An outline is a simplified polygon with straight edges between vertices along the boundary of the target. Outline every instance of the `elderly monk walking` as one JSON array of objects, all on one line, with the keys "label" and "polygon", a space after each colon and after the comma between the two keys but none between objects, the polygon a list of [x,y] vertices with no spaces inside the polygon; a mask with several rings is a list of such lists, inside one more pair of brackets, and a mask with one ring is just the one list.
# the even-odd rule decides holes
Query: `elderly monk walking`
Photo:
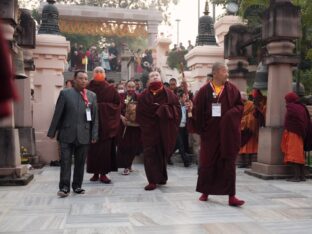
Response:
[{"label": "elderly monk walking", "polygon": [[208,195],[229,195],[229,205],[234,206],[240,206],[244,204],[244,201],[240,200],[235,197],[236,191],[235,192],[236,169],[235,165],[236,157],[239,151],[240,145],[240,126],[243,110],[243,105],[239,91],[235,86],[227,81],[228,73],[227,67],[221,63],[215,63],[212,68],[212,80],[202,87],[197,94],[193,104],[192,102],[187,103],[189,114],[189,122],[190,130],[194,131],[200,135],[201,139],[201,145],[197,186],[196,190],[202,194],[199,200],[204,201],[208,201]]},{"label": "elderly monk walking", "polygon": [[294,172],[293,177],[288,180],[294,182],[305,181],[304,168],[305,163],[304,148],[304,140],[308,140],[307,137],[308,131],[311,126],[310,117],[309,113],[305,106],[299,102],[299,98],[296,93],[291,92],[285,96],[286,106],[287,112],[286,113],[284,127],[285,129],[283,133],[282,138],[281,147],[284,154],[284,162],[287,164],[292,166]]},{"label": "elderly monk walking", "polygon": [[99,126],[99,139],[97,143],[92,145],[89,150],[87,160],[87,173],[93,173],[93,177],[89,181],[95,181],[99,180],[104,183],[109,183],[112,181],[105,175],[112,171],[117,171],[116,154],[116,138],[118,133],[120,121],[120,98],[118,93],[115,89],[113,85],[108,84],[108,83],[105,79],[105,70],[101,67],[96,67],[93,72],[93,80],[89,83],[88,89],[96,93],[97,97],[98,106]]},{"label": "elderly monk walking", "polygon": [[148,87],[141,95],[138,100],[136,119],[140,126],[141,130],[141,136],[143,145],[144,165],[147,178],[149,184],[145,188],[145,190],[154,190],[157,184],[166,184],[168,178],[166,166],[168,158],[174,149],[178,132],[181,116],[181,109],[178,98],[173,92],[163,86],[159,72],[153,71],[149,73]]}]

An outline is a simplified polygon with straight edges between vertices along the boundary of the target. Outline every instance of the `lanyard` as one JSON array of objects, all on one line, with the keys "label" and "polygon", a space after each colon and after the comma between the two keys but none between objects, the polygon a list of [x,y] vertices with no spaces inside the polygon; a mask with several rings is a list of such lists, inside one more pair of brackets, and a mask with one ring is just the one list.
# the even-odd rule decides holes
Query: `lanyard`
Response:
[{"label": "lanyard", "polygon": [[84,102],[85,102],[86,107],[90,106],[89,105],[89,101],[87,95],[87,90],[85,89],[83,89],[80,93]]},{"label": "lanyard", "polygon": [[221,90],[217,96],[217,93],[215,87],[212,82],[209,82],[211,87],[213,91],[213,96],[214,98],[219,97],[217,99],[217,103],[218,103],[221,96],[224,90],[224,84]]}]

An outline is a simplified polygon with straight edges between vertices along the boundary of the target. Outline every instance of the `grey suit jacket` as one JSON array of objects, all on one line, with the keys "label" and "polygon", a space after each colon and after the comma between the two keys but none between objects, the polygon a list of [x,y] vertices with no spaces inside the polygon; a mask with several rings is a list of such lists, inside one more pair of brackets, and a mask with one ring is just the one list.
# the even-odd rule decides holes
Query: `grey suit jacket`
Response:
[{"label": "grey suit jacket", "polygon": [[94,92],[87,90],[87,95],[90,105],[92,121],[87,121],[86,114],[86,106],[79,91],[73,88],[65,89],[61,91],[57,101],[54,114],[47,136],[54,138],[56,133],[58,130],[58,141],[65,143],[73,143],[77,139],[80,144],[89,144],[91,140],[98,140],[98,119],[97,104],[96,95]]}]

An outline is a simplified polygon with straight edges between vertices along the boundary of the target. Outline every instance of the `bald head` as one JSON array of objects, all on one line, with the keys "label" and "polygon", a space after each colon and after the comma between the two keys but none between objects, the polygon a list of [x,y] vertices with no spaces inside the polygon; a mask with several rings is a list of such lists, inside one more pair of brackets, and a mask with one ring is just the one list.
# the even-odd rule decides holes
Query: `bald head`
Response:
[{"label": "bald head", "polygon": [[213,80],[214,80],[222,84],[224,84],[226,81],[229,75],[228,74],[228,69],[226,65],[223,63],[217,62],[213,64],[212,69],[212,74]]},{"label": "bald head", "polygon": [[93,73],[93,74],[96,73],[105,73],[105,70],[100,66],[98,66],[94,68]]}]

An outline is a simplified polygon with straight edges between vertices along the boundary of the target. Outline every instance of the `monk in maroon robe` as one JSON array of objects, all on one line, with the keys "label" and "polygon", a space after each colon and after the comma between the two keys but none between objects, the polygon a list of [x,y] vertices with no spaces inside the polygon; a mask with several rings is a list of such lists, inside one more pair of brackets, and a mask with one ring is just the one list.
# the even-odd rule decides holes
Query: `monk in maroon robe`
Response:
[{"label": "monk in maroon robe", "polygon": [[118,93],[115,89],[114,86],[109,84],[105,79],[105,70],[101,67],[96,67],[93,72],[93,79],[87,88],[97,94],[99,125],[99,139],[97,143],[90,146],[87,158],[87,172],[94,174],[90,181],[95,181],[99,180],[104,183],[109,183],[112,181],[105,175],[112,171],[117,171],[116,154],[116,138],[118,133],[120,121],[120,98]]},{"label": "monk in maroon robe", "polygon": [[189,112],[189,122],[190,130],[199,134],[201,138],[201,143],[199,168],[199,172],[196,191],[203,193],[200,198],[201,201],[208,201],[208,195],[229,195],[229,205],[234,206],[240,206],[244,204],[244,201],[240,200],[235,197],[235,187],[236,171],[235,163],[240,147],[240,124],[243,112],[243,105],[239,91],[235,86],[227,81],[228,73],[226,66],[221,63],[214,63],[212,70],[213,79],[200,89],[194,101],[194,106],[190,101],[187,105]]},{"label": "monk in maroon robe", "polygon": [[141,137],[143,145],[144,165],[147,178],[149,184],[145,188],[145,190],[154,190],[157,184],[166,184],[168,178],[167,173],[167,161],[175,146],[177,136],[181,117],[181,109],[178,98],[173,92],[163,86],[159,72],[153,71],[149,73],[148,87],[141,95],[138,101],[136,116],[136,119],[140,126],[141,130]]},{"label": "monk in maroon robe", "polygon": [[8,43],[5,39],[3,33],[2,34],[1,21],[0,23],[0,56],[1,60],[0,67],[0,118],[9,116],[12,112],[11,103],[12,101],[17,99],[17,92],[14,85],[13,76],[13,71],[11,63],[10,52],[8,47]]},{"label": "monk in maroon robe", "polygon": [[139,125],[135,121],[135,109],[133,108],[137,103],[138,96],[135,92],[136,88],[136,84],[132,81],[128,81],[126,85],[126,93],[120,93],[121,103],[121,122],[119,130],[117,148],[117,162],[118,168],[124,168],[123,175],[128,175],[132,170],[132,163],[135,156],[141,152],[142,144],[140,137],[141,136],[140,131]]},{"label": "monk in maroon robe", "polygon": [[305,156],[305,144],[309,137],[308,135],[311,128],[311,122],[309,112],[305,106],[299,102],[299,97],[295,92],[290,92],[285,96],[286,106],[286,113],[284,127],[285,128],[282,137],[281,148],[284,155],[284,162],[292,167],[293,171],[293,177],[288,180],[289,181],[296,182],[305,181],[305,165],[306,161]]}]

